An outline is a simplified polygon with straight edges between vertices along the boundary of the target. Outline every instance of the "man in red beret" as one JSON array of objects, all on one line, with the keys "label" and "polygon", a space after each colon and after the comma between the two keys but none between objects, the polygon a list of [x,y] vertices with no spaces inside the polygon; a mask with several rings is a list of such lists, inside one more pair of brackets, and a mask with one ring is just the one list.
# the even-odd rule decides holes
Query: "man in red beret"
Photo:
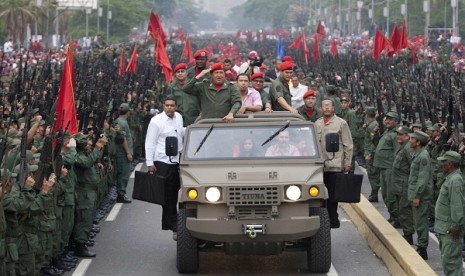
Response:
[{"label": "man in red beret", "polygon": [[314,122],[322,116],[321,112],[316,108],[315,107],[317,99],[316,96],[316,92],[313,90],[309,90],[303,95],[304,104],[298,108],[297,109],[299,114],[303,116],[307,121],[311,121]]},{"label": "man in red beret", "polygon": [[281,63],[280,68],[280,74],[278,78],[272,82],[270,89],[270,95],[272,106],[273,111],[289,111],[293,113],[298,113],[296,109],[291,106],[291,100],[292,96],[289,90],[289,82],[291,79],[293,72],[293,63],[288,61]]},{"label": "man in red beret", "polygon": [[270,98],[269,93],[267,93],[264,89],[264,73],[260,72],[256,73],[251,76],[252,87],[260,93],[261,98],[263,106],[263,110],[266,112],[272,112],[272,107]]},{"label": "man in red beret", "polygon": [[[216,63],[209,69],[204,70],[194,78],[193,78],[183,87],[183,91],[196,96],[200,100],[201,108],[200,118],[204,119],[207,118],[221,118],[227,122],[232,122],[234,118],[234,114],[241,108],[241,98],[237,90],[235,85],[231,84],[226,80],[224,71],[221,63]],[[207,73],[211,73],[211,82],[199,82]]]},{"label": "man in red beret", "polygon": [[184,63],[179,63],[174,69],[175,77],[172,82],[168,87],[168,92],[176,98],[177,107],[177,111],[182,115],[183,119],[184,127],[186,127],[193,123],[200,114],[200,101],[196,96],[184,93],[182,89],[186,85],[187,81],[187,65]]},{"label": "man in red beret", "polygon": [[[192,67],[187,70],[187,79],[190,80],[195,77],[207,68],[208,54],[208,52],[204,49],[199,49],[201,50],[197,50],[194,54],[195,62],[195,67]],[[211,78],[210,74],[207,74],[202,78],[198,80],[201,81],[204,79],[209,79]]]}]

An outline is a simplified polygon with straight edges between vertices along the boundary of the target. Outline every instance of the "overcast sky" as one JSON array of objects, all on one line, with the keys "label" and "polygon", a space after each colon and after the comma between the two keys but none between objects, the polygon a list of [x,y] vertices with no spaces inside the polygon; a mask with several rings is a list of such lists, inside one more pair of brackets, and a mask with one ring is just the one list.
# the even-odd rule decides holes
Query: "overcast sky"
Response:
[{"label": "overcast sky", "polygon": [[209,12],[215,13],[219,15],[220,16],[227,16],[229,13],[229,9],[237,5],[243,4],[247,0],[195,0],[199,6],[200,7]]}]

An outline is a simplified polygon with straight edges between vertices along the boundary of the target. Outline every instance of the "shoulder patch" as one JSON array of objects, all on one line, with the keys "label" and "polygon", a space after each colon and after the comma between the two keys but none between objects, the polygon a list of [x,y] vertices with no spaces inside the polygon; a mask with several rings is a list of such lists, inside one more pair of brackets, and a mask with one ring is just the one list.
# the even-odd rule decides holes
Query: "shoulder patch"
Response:
[{"label": "shoulder patch", "polygon": [[455,187],[455,192],[457,193],[461,193],[462,192],[462,188],[460,186],[456,186],[458,187]]},{"label": "shoulder patch", "polygon": [[425,158],[423,158],[421,162],[422,167],[423,166],[426,166],[428,164],[428,160]]},{"label": "shoulder patch", "polygon": [[279,84],[278,86],[275,87],[277,88],[275,88],[277,92],[282,92],[282,88]]}]

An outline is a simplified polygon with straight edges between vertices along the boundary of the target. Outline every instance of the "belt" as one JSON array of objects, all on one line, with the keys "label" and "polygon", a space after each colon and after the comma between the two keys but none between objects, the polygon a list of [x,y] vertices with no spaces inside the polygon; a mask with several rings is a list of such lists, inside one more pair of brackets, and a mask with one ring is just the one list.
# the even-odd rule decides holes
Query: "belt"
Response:
[{"label": "belt", "polygon": [[91,184],[77,183],[76,188],[79,189],[83,189],[87,190],[98,191],[98,186]]}]

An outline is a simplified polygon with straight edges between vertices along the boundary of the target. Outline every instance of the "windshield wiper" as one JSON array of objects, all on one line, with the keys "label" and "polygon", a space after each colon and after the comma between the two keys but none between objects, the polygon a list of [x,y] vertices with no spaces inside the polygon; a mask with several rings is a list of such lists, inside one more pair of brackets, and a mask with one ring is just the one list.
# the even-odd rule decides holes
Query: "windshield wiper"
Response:
[{"label": "windshield wiper", "polygon": [[207,132],[205,136],[204,136],[194,154],[195,156],[196,154],[199,150],[200,150],[204,143],[211,133],[214,127],[213,123],[210,128]]},{"label": "windshield wiper", "polygon": [[264,142],[263,142],[261,146],[264,146],[265,145],[272,140],[280,133],[289,127],[290,123],[290,121],[287,121],[287,124],[281,128],[273,134]]}]

